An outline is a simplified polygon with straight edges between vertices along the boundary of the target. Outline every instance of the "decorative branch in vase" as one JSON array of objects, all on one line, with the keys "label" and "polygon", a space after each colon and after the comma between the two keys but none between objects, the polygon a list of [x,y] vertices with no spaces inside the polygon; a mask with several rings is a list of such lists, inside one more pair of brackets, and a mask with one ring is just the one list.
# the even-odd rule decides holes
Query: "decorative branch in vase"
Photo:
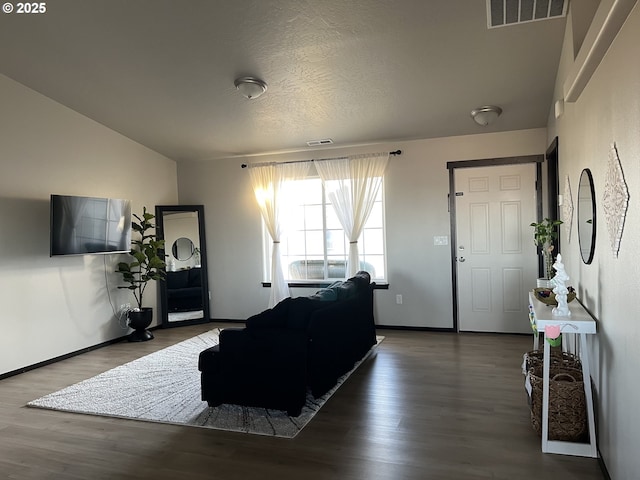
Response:
[{"label": "decorative branch in vase", "polygon": [[118,262],[116,272],[121,274],[126,286],[119,286],[118,288],[130,290],[135,298],[137,306],[127,312],[129,325],[135,331],[128,337],[130,341],[144,341],[152,339],[153,335],[145,329],[151,324],[153,312],[151,307],[143,307],[143,296],[149,281],[162,280],[166,277],[166,265],[161,255],[161,251],[164,247],[164,240],[158,239],[155,233],[155,226],[152,222],[154,216],[144,206],[142,217],[134,213],[133,215],[137,221],[132,221],[132,230],[137,233],[138,238],[132,239],[132,247],[129,254],[131,258],[128,262]]},{"label": "decorative branch in vase", "polygon": [[542,222],[534,222],[529,225],[534,227],[534,244],[539,247],[540,251],[543,255],[545,280],[549,280],[554,276],[553,259],[553,253],[554,247],[553,243],[558,237],[558,226],[564,223],[560,220],[553,220],[549,218],[545,218]]}]

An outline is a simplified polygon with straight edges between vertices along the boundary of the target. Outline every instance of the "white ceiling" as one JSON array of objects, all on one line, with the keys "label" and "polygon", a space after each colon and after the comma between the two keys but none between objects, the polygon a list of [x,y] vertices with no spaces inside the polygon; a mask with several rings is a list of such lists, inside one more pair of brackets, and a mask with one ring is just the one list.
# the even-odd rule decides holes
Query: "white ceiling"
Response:
[{"label": "white ceiling", "polygon": [[[545,127],[548,117],[564,33],[565,17],[487,30],[486,3],[481,0],[49,0],[46,14],[0,14],[0,66],[3,74],[175,160],[206,160],[238,155],[307,149],[308,140],[331,138],[337,146]],[[247,74],[267,81],[268,91],[259,99],[247,100],[235,90],[234,79]],[[500,105],[505,111],[495,124],[481,128],[470,119],[470,110],[484,104]]]}]

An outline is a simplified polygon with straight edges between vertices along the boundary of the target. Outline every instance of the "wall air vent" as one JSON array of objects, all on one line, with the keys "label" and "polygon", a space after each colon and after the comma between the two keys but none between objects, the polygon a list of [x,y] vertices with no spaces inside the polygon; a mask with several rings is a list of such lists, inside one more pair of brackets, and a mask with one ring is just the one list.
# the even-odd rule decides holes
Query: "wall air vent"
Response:
[{"label": "wall air vent", "polygon": [[320,139],[322,140],[318,140],[306,141],[307,145],[311,147],[329,145],[334,143],[331,139]]},{"label": "wall air vent", "polygon": [[488,28],[494,28],[516,24],[562,17],[566,16],[568,4],[569,0],[486,0],[487,6],[487,16]]}]

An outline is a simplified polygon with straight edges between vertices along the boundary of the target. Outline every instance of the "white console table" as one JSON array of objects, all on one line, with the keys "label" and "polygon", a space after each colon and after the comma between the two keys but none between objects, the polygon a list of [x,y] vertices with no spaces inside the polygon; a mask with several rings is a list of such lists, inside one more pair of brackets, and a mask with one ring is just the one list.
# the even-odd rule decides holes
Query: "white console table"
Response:
[{"label": "white console table", "polygon": [[552,307],[546,305],[535,298],[532,291],[529,296],[533,323],[538,331],[534,336],[534,348],[538,348],[538,335],[544,332],[547,326],[560,326],[562,335],[573,334],[577,335],[580,343],[580,357],[582,369],[587,411],[589,436],[589,443],[584,443],[549,440],[548,436],[549,398],[549,368],[550,346],[548,342],[544,341],[544,346],[542,422],[542,452],[590,457],[597,457],[595,426],[590,370],[589,353],[586,336],[590,334],[596,334],[596,322],[578,301],[574,301],[568,304],[571,314],[570,316],[556,316],[552,314]]}]

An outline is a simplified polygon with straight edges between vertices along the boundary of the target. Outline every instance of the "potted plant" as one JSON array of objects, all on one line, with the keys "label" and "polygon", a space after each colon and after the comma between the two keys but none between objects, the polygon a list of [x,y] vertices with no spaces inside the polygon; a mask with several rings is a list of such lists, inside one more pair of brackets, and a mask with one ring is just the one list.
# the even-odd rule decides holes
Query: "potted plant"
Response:
[{"label": "potted plant", "polygon": [[[554,247],[553,243],[558,237],[557,227],[563,223],[561,220],[553,220],[549,218],[545,218],[542,222],[534,222],[529,225],[534,227],[534,244],[539,247],[543,256],[544,264],[544,272],[545,276],[542,280],[550,280],[553,276],[553,253]],[[549,286],[539,284],[538,287],[542,287]]]},{"label": "potted plant", "polygon": [[153,335],[146,329],[151,323],[154,310],[150,307],[143,307],[143,296],[149,281],[156,280],[163,280],[166,276],[166,265],[163,258],[164,240],[158,240],[155,231],[155,225],[151,222],[155,218],[144,206],[142,217],[134,213],[133,215],[136,221],[132,221],[132,229],[138,238],[132,238],[132,247],[129,255],[133,258],[128,262],[119,262],[116,271],[121,274],[126,285],[117,287],[131,290],[135,298],[137,306],[127,312],[128,325],[135,330],[128,337],[129,341],[144,341],[152,339]]}]

